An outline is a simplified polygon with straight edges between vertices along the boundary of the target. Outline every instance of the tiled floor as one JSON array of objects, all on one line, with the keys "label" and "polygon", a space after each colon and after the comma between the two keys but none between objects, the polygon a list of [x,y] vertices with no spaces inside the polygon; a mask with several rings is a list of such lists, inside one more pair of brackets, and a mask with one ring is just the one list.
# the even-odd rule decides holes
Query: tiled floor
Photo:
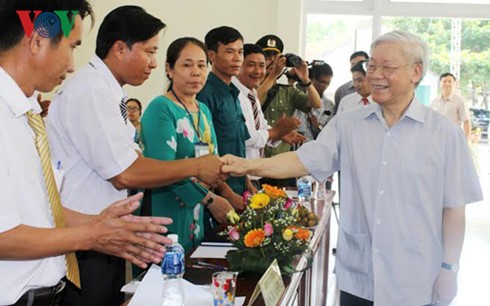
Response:
[{"label": "tiled floor", "polygon": [[[490,300],[488,296],[490,293],[490,283],[488,279],[490,278],[490,145],[486,144],[479,144],[478,147],[480,155],[480,180],[484,195],[484,201],[466,206],[466,231],[465,240],[460,261],[460,271],[458,277],[458,295],[450,306],[469,306],[490,305]],[[338,297],[334,274],[329,270],[329,288],[327,306],[338,306]],[[331,235],[332,245],[335,246],[337,231],[336,221],[332,218],[332,224]],[[330,266],[333,267],[335,259],[333,256],[330,261]]]}]

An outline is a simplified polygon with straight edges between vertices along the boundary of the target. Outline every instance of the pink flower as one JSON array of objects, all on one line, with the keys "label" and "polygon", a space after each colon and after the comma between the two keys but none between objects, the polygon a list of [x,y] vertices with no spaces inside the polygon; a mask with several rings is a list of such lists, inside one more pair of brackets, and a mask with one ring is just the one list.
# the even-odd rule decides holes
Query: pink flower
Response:
[{"label": "pink flower", "polygon": [[252,195],[250,192],[250,191],[247,190],[243,192],[242,195],[244,203],[247,203],[249,199]]},{"label": "pink flower", "polygon": [[274,230],[273,231],[273,227],[270,223],[266,223],[264,226],[265,237],[266,236],[268,237],[272,235]]},{"label": "pink flower", "polygon": [[284,209],[286,210],[290,208],[293,204],[293,201],[289,198],[288,198],[285,203],[284,205]]},{"label": "pink flower", "polygon": [[237,232],[236,228],[231,228],[228,233],[229,237],[230,240],[234,241],[239,240],[240,236],[238,230]]}]

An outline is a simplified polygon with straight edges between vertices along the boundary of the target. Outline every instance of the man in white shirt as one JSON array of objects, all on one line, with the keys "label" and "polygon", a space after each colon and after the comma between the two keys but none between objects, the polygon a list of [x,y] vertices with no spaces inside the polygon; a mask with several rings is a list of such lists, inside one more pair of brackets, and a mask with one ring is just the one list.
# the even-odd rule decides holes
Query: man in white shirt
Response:
[{"label": "man in white shirt", "polygon": [[341,99],[338,109],[338,113],[345,111],[345,110],[363,106],[373,103],[371,96],[371,89],[369,84],[366,78],[366,72],[363,66],[366,61],[361,61],[356,64],[351,68],[352,76],[352,81],[355,89],[354,93],[348,95]]},{"label": "man in white shirt", "polygon": [[[164,23],[137,6],[122,6],[111,11],[103,20],[98,32],[96,46],[96,55],[70,79],[54,98],[50,108],[47,124],[54,161],[58,161],[65,172],[65,181],[61,196],[65,206],[76,211],[87,213],[97,213],[106,208],[107,204],[126,197],[128,188],[150,188],[161,186],[181,180],[187,177],[196,177],[208,184],[212,185],[221,180],[220,169],[221,163],[218,157],[209,155],[198,158],[174,161],[163,161],[144,158],[133,141],[134,127],[127,118],[125,95],[122,87],[127,84],[134,86],[141,85],[150,76],[151,72],[156,66],[156,53],[159,43],[159,32],[165,27]],[[123,261],[94,252],[77,252],[81,273],[82,291],[68,291],[64,298],[72,305],[121,305],[124,297],[120,290],[125,280],[125,266]]]},{"label": "man in white shirt", "polygon": [[448,117],[459,126],[462,127],[467,139],[469,139],[471,129],[470,116],[466,102],[461,96],[454,92],[456,81],[456,79],[454,75],[450,73],[443,73],[440,77],[441,96],[436,97],[432,102],[430,107]]},{"label": "man in white shirt", "polygon": [[[262,157],[263,148],[267,145],[275,148],[280,142],[282,138],[298,127],[299,123],[299,119],[292,117],[284,117],[278,120],[273,128],[269,126],[267,121],[264,117],[261,107],[261,103],[257,95],[256,89],[265,77],[266,69],[265,54],[262,48],[254,44],[244,44],[244,49],[243,53],[244,59],[239,73],[236,78],[232,79],[233,84],[240,90],[239,99],[242,111],[245,117],[246,123],[250,138],[245,141],[246,147],[246,159],[254,159]],[[252,181],[257,181],[260,177],[251,176]]]},{"label": "man in white shirt", "polygon": [[399,30],[382,35],[373,42],[367,72],[375,104],[368,107],[361,107],[336,115],[315,140],[305,144],[296,151],[284,153],[269,159],[244,160],[229,155],[222,158],[227,164],[222,170],[237,175],[252,173],[279,178],[301,176],[310,173],[320,182],[337,170],[342,169],[342,212],[340,216],[336,263],[336,278],[340,288],[340,306],[389,305],[405,306],[420,305],[449,305],[457,292],[457,272],[465,231],[465,204],[483,200],[482,192],[466,141],[461,130],[448,119],[420,103],[415,96],[415,90],[426,72],[429,61],[427,44],[414,35]]},{"label": "man in white shirt", "polygon": [[[159,262],[164,254],[162,243],[172,243],[159,234],[167,231],[162,225],[172,222],[166,218],[142,218],[129,215],[138,207],[141,194],[113,204],[97,215],[82,214],[61,206],[55,184],[57,178],[61,184],[62,172],[50,168],[50,155],[40,114],[42,109],[36,100],[39,91],[49,92],[74,70],[73,51],[80,44],[83,31],[82,18],[93,15],[90,5],[86,0],[50,0],[44,1],[22,0],[5,0],[0,3],[0,19],[4,24],[0,36],[0,183],[2,198],[0,210],[0,305],[59,305],[64,286],[71,286],[63,279],[69,269],[71,273],[70,281],[77,282],[76,260],[70,261],[74,251],[91,249],[122,257],[144,268],[148,262]],[[56,18],[56,11],[77,11],[77,14],[69,14],[68,18],[73,21],[68,36],[64,35],[59,24],[47,27],[52,31],[47,36],[44,27],[34,26],[32,33],[24,29],[18,12],[22,11],[39,10],[49,17]],[[39,124],[34,128],[34,121]]]},{"label": "man in white shirt", "polygon": [[[342,98],[350,94],[355,92],[354,84],[353,84],[352,80],[350,80],[342,85],[335,91],[334,98],[335,105],[334,114],[336,114]],[[356,64],[361,61],[368,60],[369,56],[366,52],[362,51],[357,51],[352,54],[351,55],[349,61],[351,69],[355,64]]]}]

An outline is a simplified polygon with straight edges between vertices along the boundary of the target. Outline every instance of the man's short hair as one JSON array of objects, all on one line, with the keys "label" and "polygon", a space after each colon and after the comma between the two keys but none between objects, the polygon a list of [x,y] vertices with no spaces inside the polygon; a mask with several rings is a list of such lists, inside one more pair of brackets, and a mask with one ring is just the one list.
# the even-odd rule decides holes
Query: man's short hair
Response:
[{"label": "man's short hair", "polygon": [[424,77],[426,73],[428,67],[429,61],[429,49],[427,43],[417,36],[404,31],[396,30],[382,35],[375,40],[371,45],[371,55],[374,48],[379,45],[385,42],[397,43],[405,45],[403,51],[408,58],[412,63],[419,63],[422,67],[422,72],[421,76],[419,80],[416,84],[417,87]]},{"label": "man's short hair", "polygon": [[[16,46],[22,39],[26,35],[17,11],[20,10],[24,10],[28,11],[39,10],[42,12],[52,12],[60,10],[77,11],[82,19],[90,15],[92,23],[94,19],[92,8],[88,0],[46,0],[42,1],[36,0],[0,0],[0,20],[2,24],[2,29],[0,32],[0,52],[4,52],[9,50]],[[61,40],[64,34],[60,27],[60,33],[51,39],[51,44],[56,44]],[[70,13],[68,16],[70,19],[73,17]]]},{"label": "man's short hair", "polygon": [[367,61],[365,60],[364,60],[357,63],[350,69],[352,73],[354,72],[358,72],[365,76],[366,76],[366,72],[364,68],[364,63]]},{"label": "man's short hair", "polygon": [[366,52],[362,51],[357,51],[353,53],[352,53],[350,57],[350,61],[351,61],[355,58],[361,56],[365,59],[369,59],[369,55]]},{"label": "man's short hair", "polygon": [[123,41],[130,49],[136,42],[143,42],[150,39],[158,34],[166,25],[159,19],[149,14],[142,8],[138,6],[126,5],[117,8],[111,11],[104,19],[99,29],[96,41],[96,48],[95,53],[101,60],[105,58],[116,41]]},{"label": "man's short hair", "polygon": [[450,72],[446,72],[446,73],[441,74],[439,81],[440,79],[440,81],[444,78],[448,76],[451,76],[452,77],[454,81],[456,81],[456,77],[451,73]]},{"label": "man's short hair", "polygon": [[253,44],[247,43],[249,44],[244,44],[243,49],[244,47],[243,55],[245,59],[248,55],[253,54],[259,53],[265,56],[265,53],[261,47],[255,44]]},{"label": "man's short hair", "polygon": [[331,67],[328,63],[318,61],[318,64],[313,64],[309,71],[310,77],[316,80],[324,76],[333,76],[333,71]]},{"label": "man's short hair", "polygon": [[227,26],[220,26],[222,27],[215,28],[211,30],[206,34],[205,39],[205,44],[208,50],[211,50],[217,52],[219,47],[219,44],[226,45],[233,42],[239,40],[243,41],[243,38],[239,31],[231,27]]}]

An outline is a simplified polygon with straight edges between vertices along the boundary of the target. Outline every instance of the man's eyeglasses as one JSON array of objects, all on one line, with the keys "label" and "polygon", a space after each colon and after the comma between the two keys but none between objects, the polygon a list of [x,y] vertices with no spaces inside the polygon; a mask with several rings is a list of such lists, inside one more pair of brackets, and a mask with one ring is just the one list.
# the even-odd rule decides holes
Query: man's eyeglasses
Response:
[{"label": "man's eyeglasses", "polygon": [[378,70],[380,74],[381,74],[386,77],[390,77],[391,76],[400,68],[402,68],[410,65],[411,64],[407,64],[399,66],[378,66],[374,64],[375,63],[370,61],[366,61],[364,62],[363,63],[363,67],[366,72],[366,73],[371,74],[375,73]]},{"label": "man's eyeglasses", "polygon": [[130,112],[138,112],[141,110],[137,107],[127,107],[127,111]]}]

